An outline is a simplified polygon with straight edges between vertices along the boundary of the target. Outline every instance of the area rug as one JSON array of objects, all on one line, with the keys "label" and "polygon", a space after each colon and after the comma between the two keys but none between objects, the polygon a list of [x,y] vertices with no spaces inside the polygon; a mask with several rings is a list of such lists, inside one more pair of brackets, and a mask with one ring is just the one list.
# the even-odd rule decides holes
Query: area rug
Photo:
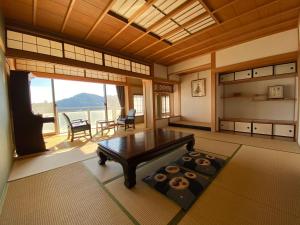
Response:
[{"label": "area rug", "polygon": [[219,158],[215,156],[197,151],[193,151],[183,155],[177,160],[159,169],[153,174],[144,178],[143,181],[145,182],[153,188],[166,196],[177,203],[183,210],[188,210],[201,194],[207,188],[210,183],[216,176],[222,167],[224,167],[226,163],[226,159]]}]

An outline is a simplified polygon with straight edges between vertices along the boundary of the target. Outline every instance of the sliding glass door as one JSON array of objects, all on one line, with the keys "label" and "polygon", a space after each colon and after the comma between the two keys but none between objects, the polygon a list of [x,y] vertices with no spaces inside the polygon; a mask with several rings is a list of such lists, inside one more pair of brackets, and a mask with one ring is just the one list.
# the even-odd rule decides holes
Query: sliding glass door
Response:
[{"label": "sliding glass door", "polygon": [[107,119],[110,120],[116,120],[121,114],[121,108],[118,97],[116,87],[116,85],[106,84],[105,86],[106,90],[107,108]]},{"label": "sliding glass door", "polygon": [[97,120],[106,120],[106,108],[105,104],[106,102],[104,94],[104,84],[96,83],[85,82],[64,80],[55,80],[54,82],[56,101],[56,105],[58,116],[58,121],[59,133],[67,132],[67,122],[62,113],[66,113],[68,117],[72,120],[77,119],[81,119],[89,121],[93,129],[94,128]]}]

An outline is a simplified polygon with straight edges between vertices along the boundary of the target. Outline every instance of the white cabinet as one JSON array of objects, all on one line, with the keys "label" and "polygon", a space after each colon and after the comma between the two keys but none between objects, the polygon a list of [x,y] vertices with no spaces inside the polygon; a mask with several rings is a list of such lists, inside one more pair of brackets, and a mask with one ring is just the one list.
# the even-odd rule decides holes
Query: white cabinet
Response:
[{"label": "white cabinet", "polygon": [[274,135],[278,136],[293,137],[294,137],[294,125],[286,125],[278,124],[274,124]]},{"label": "white cabinet", "polygon": [[225,130],[234,131],[234,122],[232,121],[220,121],[220,128],[221,130]]},{"label": "white cabinet", "polygon": [[269,66],[265,67],[253,69],[253,77],[261,77],[266,76],[273,75],[273,66]]},{"label": "white cabinet", "polygon": [[235,72],[235,80],[237,80],[248,79],[252,77],[252,70],[247,70],[243,71]]},{"label": "white cabinet", "polygon": [[235,122],[235,131],[240,132],[251,133],[251,123],[245,122]]},{"label": "white cabinet", "polygon": [[253,123],[253,133],[257,134],[272,135],[272,124],[257,123]]},{"label": "white cabinet", "polygon": [[287,64],[276,65],[275,68],[275,75],[286,74],[291,73],[295,73],[296,71],[296,63],[289,63]]},{"label": "white cabinet", "polygon": [[230,73],[228,74],[224,74],[220,75],[220,82],[223,82],[234,81],[234,73]]}]

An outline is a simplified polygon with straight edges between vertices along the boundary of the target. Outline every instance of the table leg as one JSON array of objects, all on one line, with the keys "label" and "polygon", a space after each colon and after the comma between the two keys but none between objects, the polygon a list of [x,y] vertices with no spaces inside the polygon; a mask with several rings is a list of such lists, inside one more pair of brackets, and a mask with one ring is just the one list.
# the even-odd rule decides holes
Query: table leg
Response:
[{"label": "table leg", "polygon": [[194,149],[195,141],[194,137],[192,140],[190,140],[186,146],[186,149],[189,151],[193,151]]},{"label": "table leg", "polygon": [[98,157],[99,155],[100,160],[98,161],[99,165],[105,165],[105,163],[107,160],[107,156],[102,152],[100,152],[102,151],[98,149],[97,152]]},{"label": "table leg", "polygon": [[136,165],[122,165],[123,169],[124,177],[125,179],[124,183],[126,187],[130,189],[131,188],[135,186],[136,182]]}]

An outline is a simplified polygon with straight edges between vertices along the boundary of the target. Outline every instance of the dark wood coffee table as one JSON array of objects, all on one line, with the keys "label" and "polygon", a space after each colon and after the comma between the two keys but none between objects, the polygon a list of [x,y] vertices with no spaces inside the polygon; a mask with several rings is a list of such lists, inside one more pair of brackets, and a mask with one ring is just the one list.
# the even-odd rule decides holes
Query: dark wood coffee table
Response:
[{"label": "dark wood coffee table", "polygon": [[152,159],[167,153],[177,148],[186,144],[187,151],[192,151],[194,147],[195,140],[194,139],[194,135],[180,132],[163,129],[156,129],[143,132],[140,132],[126,136],[122,137],[118,137],[102,141],[98,143],[99,147],[98,148],[97,153],[100,159],[99,162],[100,165],[105,165],[105,163],[108,158],[120,163],[122,165],[125,179],[125,184],[127,188],[133,187],[136,183],[136,169],[137,165],[143,162],[148,161]]}]

